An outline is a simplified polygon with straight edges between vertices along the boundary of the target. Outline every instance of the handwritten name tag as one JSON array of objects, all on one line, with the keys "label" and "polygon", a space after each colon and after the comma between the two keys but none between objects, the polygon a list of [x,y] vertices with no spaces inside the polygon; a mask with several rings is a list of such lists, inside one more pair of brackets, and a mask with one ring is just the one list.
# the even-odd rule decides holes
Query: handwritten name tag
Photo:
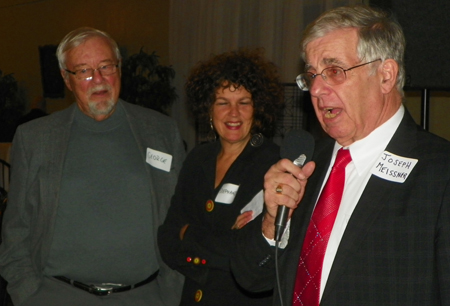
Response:
[{"label": "handwritten name tag", "polygon": [[400,183],[404,183],[415,166],[419,160],[400,156],[391,153],[385,150],[375,164],[373,169],[372,169],[371,173],[381,178],[386,180]]},{"label": "handwritten name tag", "polygon": [[149,164],[154,167],[167,172],[170,172],[171,165],[172,159],[172,155],[162,152],[153,149],[147,148],[146,161]]},{"label": "handwritten name tag", "polygon": [[230,204],[233,202],[239,188],[239,185],[231,184],[232,183],[228,183],[223,185],[216,197],[215,202],[218,202],[226,204]]}]

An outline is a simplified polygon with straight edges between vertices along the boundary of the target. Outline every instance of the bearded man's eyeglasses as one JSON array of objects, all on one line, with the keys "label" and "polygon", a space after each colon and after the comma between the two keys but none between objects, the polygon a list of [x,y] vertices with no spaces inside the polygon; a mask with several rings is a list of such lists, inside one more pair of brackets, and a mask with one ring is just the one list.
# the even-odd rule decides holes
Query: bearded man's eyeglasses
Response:
[{"label": "bearded man's eyeglasses", "polygon": [[119,66],[118,64],[110,64],[106,65],[102,65],[95,69],[91,68],[87,68],[79,69],[75,71],[71,71],[67,69],[64,69],[65,71],[74,75],[77,79],[84,80],[91,80],[93,77],[95,71],[99,71],[99,72],[102,76],[106,76],[114,74]]}]

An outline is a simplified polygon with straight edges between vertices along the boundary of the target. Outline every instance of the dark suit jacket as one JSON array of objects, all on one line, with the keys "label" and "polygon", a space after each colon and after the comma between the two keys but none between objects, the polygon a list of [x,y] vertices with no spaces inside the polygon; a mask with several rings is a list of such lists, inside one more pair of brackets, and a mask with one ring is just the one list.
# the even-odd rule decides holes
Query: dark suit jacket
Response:
[{"label": "dark suit jacket", "polygon": [[[39,288],[43,278],[43,271],[46,265],[49,251],[51,246],[56,212],[58,207],[61,176],[76,105],[75,104],[65,110],[27,123],[18,128],[12,145],[12,175],[7,210],[5,214],[2,233],[3,242],[0,248],[0,274],[9,282],[8,289],[15,305],[20,305]],[[148,173],[148,182],[152,197],[152,206],[155,241],[158,227],[165,218],[185,153],[177,127],[173,120],[154,111],[120,101],[117,107],[124,107],[129,124],[141,153],[142,163]],[[165,265],[158,252],[158,262],[160,266],[160,272],[157,279],[165,305],[178,305],[183,280],[182,276]],[[150,148],[167,153],[173,156],[170,173],[155,168],[146,163],[146,148]]]},{"label": "dark suit jacket", "polygon": [[[335,257],[320,305],[377,305],[407,306],[416,305],[450,305],[450,143],[423,130],[415,124],[409,113],[405,111],[405,116],[386,149],[396,155],[418,159],[418,163],[404,183],[394,183],[372,175],[348,223]],[[330,162],[334,141],[327,141],[317,147],[313,158],[317,165],[315,172],[309,179],[304,198],[292,216],[289,243],[280,256],[281,292],[285,305],[291,305],[294,285],[299,256],[308,223],[323,180]],[[239,233],[239,256],[234,257],[233,270],[240,283],[249,289],[260,290],[275,287],[273,251],[263,239],[257,238],[261,228],[260,224]],[[274,300],[274,305],[279,305],[277,290]]]},{"label": "dark suit jacket", "polygon": [[[181,272],[186,276],[181,305],[240,305],[244,306],[257,305],[271,305],[270,293],[257,296],[253,294],[245,293],[236,283],[231,274],[229,259],[235,252],[233,236],[236,231],[231,229],[242,208],[259,192],[263,189],[263,183],[264,175],[272,164],[279,160],[279,147],[265,139],[264,143],[258,147],[253,147],[249,144],[233,163],[218,187],[214,189],[217,156],[221,147],[219,142],[201,145],[193,149],[185,160],[166,220],[159,230],[159,243],[162,256],[169,266]],[[216,197],[223,185],[229,183],[240,186],[232,203],[226,204],[215,201]],[[190,224],[182,242],[179,237],[180,229],[186,224]],[[194,298],[197,290],[202,290],[202,299],[196,303]],[[215,202],[208,211],[206,204],[209,199]],[[204,263],[194,264],[194,258],[204,259]],[[189,257],[193,261],[186,261]]]}]

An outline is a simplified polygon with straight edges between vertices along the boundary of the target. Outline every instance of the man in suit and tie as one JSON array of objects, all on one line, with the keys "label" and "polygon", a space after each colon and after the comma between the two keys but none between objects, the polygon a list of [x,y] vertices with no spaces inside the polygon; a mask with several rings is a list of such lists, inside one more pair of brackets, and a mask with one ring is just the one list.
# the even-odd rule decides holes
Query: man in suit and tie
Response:
[{"label": "man in suit and tie", "polygon": [[168,117],[148,109],[133,105],[119,99],[121,57],[117,44],[107,33],[91,28],[81,28],[68,33],[58,47],[57,54],[62,76],[68,89],[73,92],[76,102],[67,109],[27,123],[18,128],[12,146],[12,175],[7,210],[5,214],[2,233],[3,242],[0,248],[0,273],[8,282],[8,290],[15,306],[61,306],[100,305],[117,306],[178,305],[183,281],[182,276],[165,265],[161,258],[157,244],[157,228],[163,223],[185,154],[183,145],[175,122]]},{"label": "man in suit and tie", "polygon": [[[275,288],[274,305],[280,305],[280,296],[286,305],[330,306],[431,305],[450,305],[450,143],[418,127],[402,103],[405,74],[403,63],[405,40],[400,26],[387,13],[364,6],[338,8],[326,12],[307,27],[302,42],[306,71],[296,78],[301,89],[309,90],[316,115],[322,127],[330,137],[316,144],[313,160],[301,169],[285,158],[273,166],[265,176],[265,212],[258,222],[251,222],[237,234],[238,253],[232,264],[236,279],[247,289],[257,291]],[[273,244],[275,215],[280,204],[289,207],[291,217],[280,243],[279,262],[280,288],[275,285],[274,252]]]}]

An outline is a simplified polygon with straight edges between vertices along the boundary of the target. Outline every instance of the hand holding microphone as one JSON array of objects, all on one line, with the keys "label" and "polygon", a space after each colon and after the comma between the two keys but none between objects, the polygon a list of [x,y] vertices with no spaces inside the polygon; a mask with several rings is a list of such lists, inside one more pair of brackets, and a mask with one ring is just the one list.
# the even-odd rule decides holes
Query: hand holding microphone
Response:
[{"label": "hand holding microphone", "polygon": [[276,216],[275,223],[275,235],[270,234],[274,228],[273,223],[267,221],[263,227],[263,231],[266,237],[274,236],[276,241],[280,240],[288,219],[289,213],[289,208],[295,208],[303,194],[307,179],[312,173],[315,167],[314,163],[307,164],[304,170],[302,168],[305,163],[311,159],[314,148],[314,139],[310,134],[302,130],[295,130],[288,133],[285,137],[282,144],[280,154],[283,159],[269,169],[265,177],[265,200],[267,211],[270,216]]}]

